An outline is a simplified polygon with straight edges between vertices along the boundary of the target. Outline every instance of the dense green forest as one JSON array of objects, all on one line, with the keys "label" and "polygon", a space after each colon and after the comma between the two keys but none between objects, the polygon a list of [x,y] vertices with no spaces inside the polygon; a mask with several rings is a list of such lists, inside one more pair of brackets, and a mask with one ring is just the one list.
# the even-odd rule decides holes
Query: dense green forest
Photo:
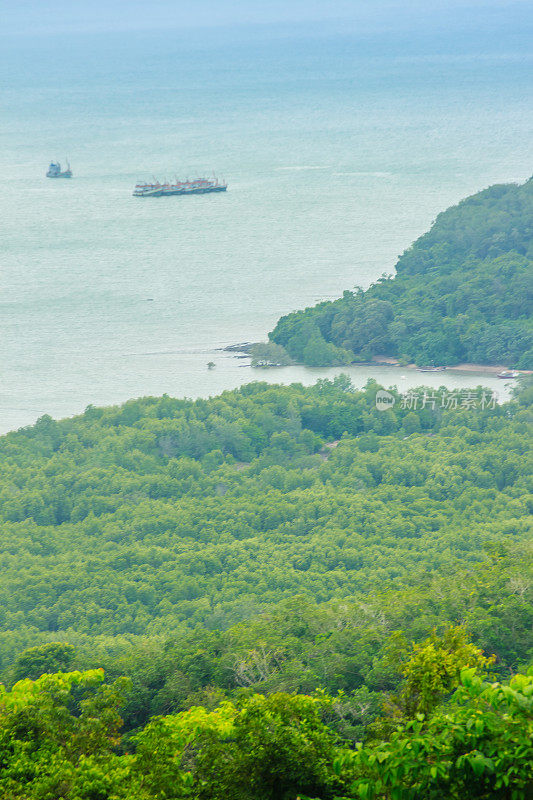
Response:
[{"label": "dense green forest", "polygon": [[376,382],[357,392],[344,376],[309,387],[252,384],[208,400],[145,398],[110,408],[89,408],[79,417],[56,422],[49,417],[0,439],[1,593],[0,671],[7,689],[0,691],[0,798],[92,800],[171,798],[250,800],[312,798],[527,798],[531,792],[533,679],[526,674],[532,659],[531,516],[533,505],[530,437],[533,387],[525,385],[507,404],[473,403],[471,391],[458,394],[458,403],[434,403],[435,390],[418,390],[428,400],[413,408],[399,398],[386,412],[376,408]]},{"label": "dense green forest", "polygon": [[281,318],[270,336],[271,342],[283,347],[294,360],[312,366],[366,361],[377,355],[395,356],[403,362],[421,365],[453,365],[465,361],[488,364],[503,364],[524,369],[533,369],[533,335],[532,314],[533,292],[533,178],[522,185],[495,185],[470,197],[439,215],[430,230],[422,236],[398,259],[395,277],[383,277],[366,290],[346,291],[341,299],[325,302]]},{"label": "dense green forest", "polygon": [[88,408],[83,416],[58,422],[44,416],[37,424],[0,439],[0,490],[2,529],[0,625],[4,631],[1,658],[56,634],[107,638],[158,635],[193,627],[226,628],[285,598],[301,593],[317,601],[408,586],[433,574],[453,575],[459,566],[480,564],[489,545],[519,541],[528,526],[528,411],[517,402],[491,408],[403,408],[400,402],[386,412],[375,409],[376,384],[370,382],[365,391],[354,391],[344,377],[309,388],[252,384],[210,400],[140,399],[115,408]]}]

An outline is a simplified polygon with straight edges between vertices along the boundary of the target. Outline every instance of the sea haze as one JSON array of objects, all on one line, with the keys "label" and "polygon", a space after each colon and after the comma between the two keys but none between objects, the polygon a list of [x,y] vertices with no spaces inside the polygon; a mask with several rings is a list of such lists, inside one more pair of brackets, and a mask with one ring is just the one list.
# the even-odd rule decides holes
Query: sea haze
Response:
[{"label": "sea haze", "polygon": [[[108,404],[147,394],[205,396],[266,375],[216,348],[235,342],[263,340],[282,314],[392,273],[397,255],[428,227],[441,209],[492,183],[526,179],[530,175],[533,114],[529,56],[501,48],[490,55],[462,41],[460,50],[396,40],[327,31],[263,28],[229,34],[224,32],[72,34],[61,38],[22,37],[3,47],[4,81],[0,122],[1,216],[2,223],[0,431],[31,423],[44,412],[59,417],[82,411],[89,404]],[[230,183],[227,195],[139,199],[130,195],[137,179],[206,175],[214,171]],[[268,372],[268,380],[310,382],[329,371],[290,368]],[[69,182],[44,178],[49,159],[69,157],[75,177]],[[350,370],[356,383],[363,383],[372,371]],[[401,374],[390,371],[391,382],[402,384]]]}]

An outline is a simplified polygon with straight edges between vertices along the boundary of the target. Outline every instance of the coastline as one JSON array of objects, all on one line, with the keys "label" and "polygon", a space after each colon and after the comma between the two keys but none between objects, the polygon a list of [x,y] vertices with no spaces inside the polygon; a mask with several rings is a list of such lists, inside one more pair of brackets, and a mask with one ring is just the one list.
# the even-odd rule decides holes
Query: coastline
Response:
[{"label": "coastline", "polygon": [[[443,365],[443,371],[468,374],[477,374],[491,376],[495,376],[504,371],[509,369],[508,365],[501,364],[493,365],[464,362],[453,366]],[[409,364],[401,364],[396,358],[388,356],[374,356],[370,362],[354,362],[344,366],[351,367],[366,367],[370,366],[383,367],[393,367],[424,372],[420,367],[413,363]],[[257,343],[249,342],[243,342],[230,345],[220,349],[225,352],[229,352],[234,354],[236,358],[242,358],[250,355],[251,348]],[[533,374],[533,370],[516,370],[520,376],[529,375]],[[306,366],[301,364],[294,364],[298,366]]]},{"label": "coastline", "polygon": [[[493,365],[464,362],[453,366],[444,365],[445,370],[448,371],[463,373],[476,373],[490,375],[497,375],[501,372],[509,369],[509,367],[503,364]],[[397,359],[390,357],[375,357],[372,363],[381,366],[389,366],[400,367],[402,366]],[[416,370],[421,370],[416,364],[403,365],[403,369]],[[515,370],[521,375],[526,375],[533,374],[533,370]]]},{"label": "coastline", "polygon": [[[287,385],[294,383],[310,386],[320,379],[332,380],[341,374],[348,375],[355,389],[362,389],[370,378],[386,388],[394,386],[400,393],[426,386],[439,390],[443,385],[450,390],[474,390],[481,385],[498,394],[502,403],[509,399],[514,381],[500,380],[492,367],[487,370],[486,365],[470,365],[468,370],[449,369],[441,372],[423,372],[389,363],[382,365],[376,363],[327,367],[308,367],[297,364],[272,368],[251,366],[250,356],[239,349],[224,352],[224,347],[209,349],[204,348],[178,352],[174,350],[133,354],[127,359],[120,353],[110,362],[121,379],[110,385],[94,381],[83,360],[75,360],[79,381],[76,395],[66,394],[56,385],[28,400],[26,385],[8,387],[3,396],[3,412],[0,418],[0,435],[34,423],[45,413],[58,420],[82,414],[89,404],[102,407],[119,405],[132,398],[167,394],[174,397],[197,399],[212,397],[253,382]],[[207,366],[209,360],[215,364],[214,369]]]}]

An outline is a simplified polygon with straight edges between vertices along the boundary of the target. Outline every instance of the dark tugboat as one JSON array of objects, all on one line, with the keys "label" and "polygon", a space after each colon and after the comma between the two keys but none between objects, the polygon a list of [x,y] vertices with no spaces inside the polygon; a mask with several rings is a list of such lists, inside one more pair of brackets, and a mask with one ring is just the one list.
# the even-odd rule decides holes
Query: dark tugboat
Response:
[{"label": "dark tugboat", "polygon": [[46,177],[51,178],[72,178],[72,173],[69,162],[67,160],[67,168],[62,171],[60,162],[51,162],[48,169],[46,173]]}]

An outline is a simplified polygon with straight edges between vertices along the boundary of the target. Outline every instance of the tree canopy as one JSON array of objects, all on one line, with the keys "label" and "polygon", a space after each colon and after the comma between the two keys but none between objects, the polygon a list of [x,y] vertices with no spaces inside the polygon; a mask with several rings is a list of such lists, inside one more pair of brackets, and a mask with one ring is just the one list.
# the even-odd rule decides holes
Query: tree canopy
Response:
[{"label": "tree canopy", "polygon": [[523,540],[528,530],[530,506],[527,475],[529,411],[517,402],[491,408],[402,408],[400,401],[385,413],[375,408],[376,383],[357,393],[343,379],[309,388],[254,384],[209,400],[140,399],[117,408],[89,409],[80,417],[57,422],[49,418],[0,440],[0,487],[3,551],[1,556],[0,625],[5,633],[0,650],[5,665],[24,647],[84,637],[124,638],[165,635],[195,627],[226,628],[298,593],[318,601],[407,587],[432,575],[453,575],[457,569],[482,563],[489,545]]},{"label": "tree canopy", "polygon": [[[0,513],[3,547],[0,556],[0,672],[7,688],[0,690],[0,800],[277,800],[355,798],[528,798],[531,788],[531,679],[527,673],[533,651],[531,577],[531,388],[526,386],[509,402],[473,404],[466,394],[453,403],[405,404],[392,387],[393,405],[379,411],[375,381],[357,392],[343,376],[308,387],[253,384],[208,400],[144,398],[111,408],[87,408],[83,415],[57,422],[49,417],[0,439]],[[419,388],[427,400],[434,390]]]},{"label": "tree canopy", "polygon": [[[354,744],[342,736],[334,724],[343,700],[321,691],[308,695],[281,692],[253,695],[234,702],[224,700],[211,710],[199,705],[181,713],[155,717],[124,746],[119,731],[125,681],[106,686],[101,670],[55,674],[17,683],[10,693],[0,686],[0,797],[30,800],[227,800],[293,800],[304,795],[325,800],[449,798],[459,800],[490,800],[494,798],[527,800],[533,787],[533,677],[520,673],[503,682],[490,680],[477,655],[477,666],[462,665],[459,650],[455,651],[459,674],[456,690],[423,713],[408,714],[381,739]],[[407,683],[415,675],[420,686],[438,672],[438,664],[428,667],[420,659],[406,663]]]}]

